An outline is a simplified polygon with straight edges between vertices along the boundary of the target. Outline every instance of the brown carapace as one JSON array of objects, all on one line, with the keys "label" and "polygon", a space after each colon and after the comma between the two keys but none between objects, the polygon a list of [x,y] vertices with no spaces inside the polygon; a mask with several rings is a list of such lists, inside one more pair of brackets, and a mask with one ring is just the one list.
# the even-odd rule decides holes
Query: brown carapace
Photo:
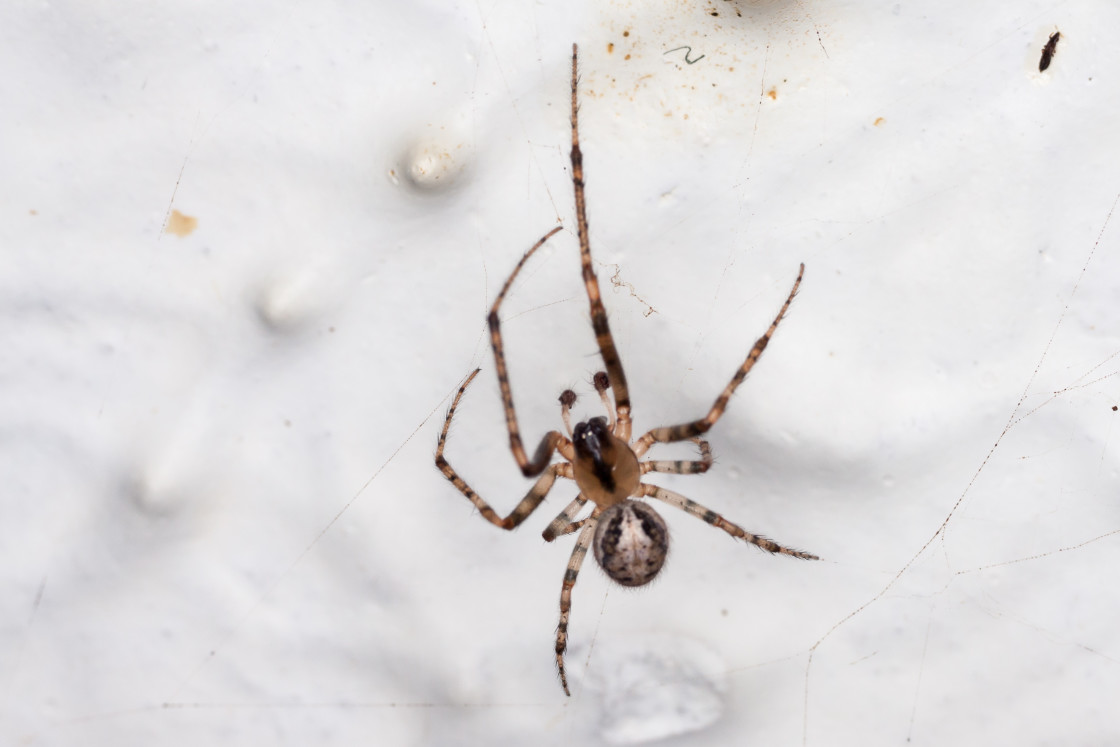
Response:
[{"label": "brown carapace", "polygon": [[[484,519],[505,530],[517,527],[540,505],[558,477],[574,480],[580,492],[542,533],[546,542],[579,531],[563,580],[555,653],[563,690],[570,695],[564,664],[572,589],[589,546],[608,577],[625,586],[642,586],[658,575],[668,551],[668,532],[665,522],[650,505],[635,499],[654,498],[680,509],[766,551],[806,559],[818,559],[815,555],[789,548],[745,530],[680,494],[640,481],[647,473],[703,474],[713,465],[709,443],[701,438],[721,417],[730,399],[760,357],[794,298],[805,270],[802,264],[790,293],[767,331],[758,339],[740,367],[704,417],[688,423],[653,429],[632,441],[631,403],[626,377],[610,328],[592,263],[586,213],[582,161],[578,134],[577,75],[577,47],[573,45],[571,83],[571,159],[583,280],[590,305],[591,323],[606,371],[595,374],[593,382],[608,417],[595,417],[571,427],[571,409],[577,400],[574,392],[566,389],[559,398],[566,434],[553,429],[543,437],[532,459],[526,454],[518,425],[500,330],[499,307],[525,263],[560,227],[552,229],[525,253],[495,299],[488,318],[497,374],[513,455],[524,475],[538,479],[509,515],[502,517],[461,478],[443,456],[449,429],[460,400],[480,369],[470,373],[454,397],[438,440],[434,461],[440,470],[476,507]],[[697,460],[640,460],[653,444],[684,441],[692,441],[700,452]],[[585,518],[575,519],[589,501],[595,506]],[[553,453],[558,453],[564,461],[552,463]]]}]

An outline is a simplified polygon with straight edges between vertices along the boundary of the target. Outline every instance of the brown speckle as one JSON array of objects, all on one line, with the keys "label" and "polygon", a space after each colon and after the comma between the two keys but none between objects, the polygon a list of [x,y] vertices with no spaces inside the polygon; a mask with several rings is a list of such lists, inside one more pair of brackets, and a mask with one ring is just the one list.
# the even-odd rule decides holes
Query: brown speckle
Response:
[{"label": "brown speckle", "polygon": [[171,214],[168,219],[165,232],[173,234],[180,237],[185,237],[191,234],[197,228],[198,222],[198,218],[186,215],[177,210],[172,210]]},{"label": "brown speckle", "polygon": [[879,117],[874,120],[874,126],[878,127],[885,123],[885,118],[881,117]]},{"label": "brown speckle", "polygon": [[612,43],[608,43],[607,46],[607,50],[608,54],[613,53],[614,48],[614,44]]},{"label": "brown speckle", "polygon": [[623,32],[623,37],[629,37],[630,33],[627,29],[626,31]]},{"label": "brown speckle", "polygon": [[767,92],[767,96],[773,100],[776,100],[778,96],[776,89],[777,88],[772,88],[771,90]]}]

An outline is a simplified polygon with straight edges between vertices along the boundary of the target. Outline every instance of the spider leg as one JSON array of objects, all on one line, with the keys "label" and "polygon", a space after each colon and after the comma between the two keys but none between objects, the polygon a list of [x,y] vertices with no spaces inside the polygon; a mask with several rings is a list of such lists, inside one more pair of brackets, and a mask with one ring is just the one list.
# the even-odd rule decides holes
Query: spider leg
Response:
[{"label": "spider leg", "polygon": [[724,390],[716,400],[708,414],[703,418],[689,423],[653,429],[635,441],[634,448],[635,453],[640,456],[655,442],[667,443],[679,441],[701,435],[709,430],[717,421],[723,413],[731,397],[737,388],[741,384],[760,357],[792,302],[801,282],[805,264],[801,264],[798,276],[786,300],[767,331],[757,340],[747,357]]},{"label": "spider leg", "polygon": [[560,599],[560,616],[555,647],[557,664],[562,686],[566,695],[570,696],[564,665],[564,655],[567,645],[567,630],[571,604],[571,591],[576,582],[580,568],[585,557],[595,528],[595,523],[600,513],[600,509],[596,508],[592,514],[582,522],[583,527],[571,555],[565,572]]},{"label": "spider leg", "polygon": [[554,449],[570,460],[574,457],[571,442],[558,431],[550,431],[542,438],[532,460],[528,459],[521,437],[513,401],[507,367],[504,355],[498,312],[500,306],[515,279],[528,259],[553,235],[562,229],[558,226],[546,234],[523,255],[496,298],[488,317],[492,345],[508,431],[510,435],[510,448],[524,476],[529,477],[541,474],[550,462]]},{"label": "spider leg", "polygon": [[476,369],[467,378],[460,387],[449,409],[437,443],[437,449],[435,455],[435,464],[449,481],[474,504],[484,518],[493,524],[504,529],[511,530],[523,522],[544,499],[553,485],[557,476],[574,479],[571,463],[559,462],[548,467],[523,498],[507,516],[502,517],[464,481],[445,459],[443,455],[450,425],[457,407],[467,387],[478,373],[480,369]]},{"label": "spider leg", "polygon": [[690,439],[698,445],[701,457],[700,461],[668,460],[649,460],[642,462],[640,466],[642,475],[651,472],[657,472],[679,474],[696,474],[705,472],[711,467],[713,460],[709,443],[705,440],[695,437]]},{"label": "spider leg", "polygon": [[588,228],[581,152],[578,134],[578,113],[577,90],[578,78],[577,45],[573,44],[571,87],[571,111],[572,145],[570,154],[583,279],[590,305],[590,315],[598,346],[615,393],[615,407],[620,426],[618,436],[628,442],[630,437],[631,406],[626,379],[622,364],[610,330],[597,279],[593,270]]},{"label": "spider leg", "polygon": [[564,510],[551,521],[542,534],[545,541],[550,542],[561,536],[569,534],[580,528],[590,517],[578,521],[574,521],[575,516],[588,501],[580,493]]},{"label": "spider leg", "polygon": [[809,553],[785,547],[765,537],[753,534],[730,522],[717,513],[679,494],[660,487],[642,483],[641,494],[661,500],[705,521],[710,524],[722,529],[731,535],[753,544],[770,553],[782,554],[804,559],[819,560],[819,557]]}]

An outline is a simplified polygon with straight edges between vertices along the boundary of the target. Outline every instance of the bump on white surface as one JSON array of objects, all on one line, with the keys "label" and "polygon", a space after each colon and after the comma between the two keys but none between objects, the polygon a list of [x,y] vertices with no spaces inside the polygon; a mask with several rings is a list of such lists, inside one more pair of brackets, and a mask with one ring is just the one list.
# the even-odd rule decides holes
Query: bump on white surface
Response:
[{"label": "bump on white surface", "polygon": [[605,636],[596,643],[594,666],[585,674],[583,663],[587,658],[586,645],[571,652],[573,679],[582,688],[577,696],[597,702],[600,708],[599,733],[606,742],[613,744],[642,744],[702,730],[716,722],[725,710],[726,665],[712,649],[702,642],[683,634],[633,634],[625,637]]}]

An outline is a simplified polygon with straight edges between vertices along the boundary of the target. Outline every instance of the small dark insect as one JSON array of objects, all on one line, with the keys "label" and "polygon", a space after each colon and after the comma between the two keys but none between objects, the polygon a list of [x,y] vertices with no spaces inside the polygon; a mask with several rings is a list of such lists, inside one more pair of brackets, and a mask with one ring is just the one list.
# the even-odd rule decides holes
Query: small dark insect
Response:
[{"label": "small dark insect", "polygon": [[1043,48],[1039,64],[1039,71],[1043,72],[1048,68],[1055,53],[1057,44],[1060,38],[1060,32],[1056,31],[1049,38],[1046,44]]}]

